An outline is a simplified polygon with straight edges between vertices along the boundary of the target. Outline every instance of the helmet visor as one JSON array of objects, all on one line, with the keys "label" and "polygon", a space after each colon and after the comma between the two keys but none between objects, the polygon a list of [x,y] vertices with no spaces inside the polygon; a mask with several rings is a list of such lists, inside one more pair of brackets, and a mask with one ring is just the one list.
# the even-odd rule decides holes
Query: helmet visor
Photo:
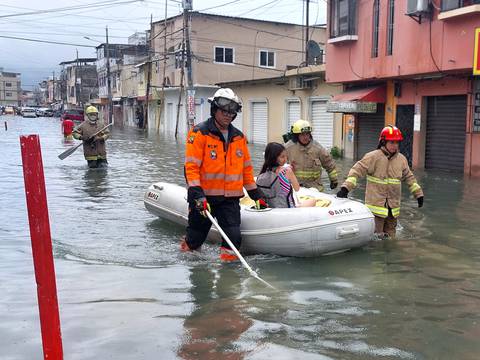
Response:
[{"label": "helmet visor", "polygon": [[225,111],[231,113],[235,114],[239,112],[241,108],[239,104],[236,102],[226,98],[220,97],[215,99],[216,103],[216,104],[220,109]]}]

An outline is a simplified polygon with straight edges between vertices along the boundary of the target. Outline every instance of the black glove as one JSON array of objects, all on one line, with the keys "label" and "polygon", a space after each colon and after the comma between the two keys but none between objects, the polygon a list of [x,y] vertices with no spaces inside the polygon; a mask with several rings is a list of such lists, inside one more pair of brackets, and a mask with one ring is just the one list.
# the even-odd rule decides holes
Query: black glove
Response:
[{"label": "black glove", "polygon": [[336,180],[332,181],[330,181],[330,189],[335,189],[338,185],[338,181]]},{"label": "black glove", "polygon": [[349,191],[346,187],[341,187],[340,191],[337,192],[337,197],[340,198],[347,198]]},{"label": "black glove", "polygon": [[257,188],[252,190],[247,190],[247,192],[250,198],[255,201],[262,199],[265,199],[265,197],[263,193],[260,189]]},{"label": "black glove", "polygon": [[417,198],[418,206],[420,209],[423,205],[424,201],[424,196],[421,196]]},{"label": "black glove", "polygon": [[200,186],[189,186],[187,192],[187,200],[189,203],[193,202],[198,199],[205,198],[206,198],[206,196],[203,190]]},{"label": "black glove", "polygon": [[195,199],[195,207],[197,211],[199,211],[202,216],[207,217],[206,212],[206,211],[211,212],[211,208],[209,203],[207,202],[206,198]]}]

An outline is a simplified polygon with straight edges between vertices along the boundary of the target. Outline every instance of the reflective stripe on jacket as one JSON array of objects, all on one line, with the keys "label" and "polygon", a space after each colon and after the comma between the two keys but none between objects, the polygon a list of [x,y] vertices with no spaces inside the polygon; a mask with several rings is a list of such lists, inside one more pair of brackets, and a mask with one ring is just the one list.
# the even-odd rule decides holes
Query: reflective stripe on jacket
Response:
[{"label": "reflective stripe on jacket", "polygon": [[322,191],[323,191],[323,186],[321,180],[322,166],[327,171],[330,181],[337,181],[337,174],[335,162],[328,151],[316,141],[312,140],[308,145],[304,146],[298,142],[294,143],[291,139],[285,146],[287,151],[288,159],[289,163],[293,165],[295,175],[302,186],[309,187],[315,187]]},{"label": "reflective stripe on jacket", "polygon": [[185,176],[189,187],[201,187],[206,196],[242,197],[244,187],[247,191],[257,189],[253,175],[253,168],[245,137],[241,132],[230,124],[228,134],[228,144],[214,123],[215,119],[211,118],[195,126],[189,133],[187,137],[185,157]]},{"label": "reflective stripe on jacket", "polygon": [[86,140],[105,126],[104,124],[98,121],[94,124],[93,124],[86,120],[73,130],[73,134],[74,138],[78,139],[81,137],[83,141],[84,156],[86,160],[106,159],[106,149],[105,140],[109,138],[109,133],[108,128],[104,130],[96,136],[101,136],[104,138],[88,144],[87,145]]},{"label": "reflective stripe on jacket", "polygon": [[359,161],[355,164],[349,172],[347,178],[342,186],[346,187],[350,191],[354,189],[357,185],[357,180],[366,176],[367,180],[365,199],[365,204],[371,210],[374,215],[385,218],[388,216],[388,209],[391,208],[393,217],[398,217],[400,213],[401,193],[401,184],[404,180],[409,187],[410,192],[417,198],[424,195],[408,165],[408,162],[404,155],[397,153],[390,157],[386,149],[382,148],[368,153]]}]

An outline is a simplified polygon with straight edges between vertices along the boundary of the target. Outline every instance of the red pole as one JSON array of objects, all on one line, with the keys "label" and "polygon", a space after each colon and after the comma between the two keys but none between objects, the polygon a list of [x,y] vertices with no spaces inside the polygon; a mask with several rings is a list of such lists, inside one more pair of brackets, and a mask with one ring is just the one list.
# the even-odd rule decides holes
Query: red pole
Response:
[{"label": "red pole", "polygon": [[27,135],[20,138],[26,196],[33,256],[40,317],[44,359],[53,360],[63,360],[63,354],[55,275],[47,202],[40,143],[38,135]]}]

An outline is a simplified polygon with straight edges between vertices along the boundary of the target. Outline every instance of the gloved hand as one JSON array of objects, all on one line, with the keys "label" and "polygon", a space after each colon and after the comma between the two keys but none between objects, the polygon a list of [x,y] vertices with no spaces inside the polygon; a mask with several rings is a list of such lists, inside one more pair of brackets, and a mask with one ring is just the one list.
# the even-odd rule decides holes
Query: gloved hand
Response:
[{"label": "gloved hand", "polygon": [[97,135],[94,137],[94,141],[99,141],[104,140],[104,139],[103,135]]},{"label": "gloved hand", "polygon": [[195,200],[195,207],[197,211],[199,211],[202,216],[207,217],[206,211],[211,212],[211,208],[209,203],[207,202],[206,198],[200,198]]},{"label": "gloved hand", "polygon": [[341,187],[340,191],[337,192],[337,197],[340,198],[347,198],[348,196],[349,190],[345,187]]},{"label": "gloved hand", "polygon": [[334,181],[330,181],[330,189],[335,189],[338,185],[338,181],[336,180]]},{"label": "gloved hand", "polygon": [[268,205],[264,199],[259,199],[255,201],[255,209],[258,210],[264,209],[268,208]]},{"label": "gloved hand", "polygon": [[424,201],[424,196],[421,196],[417,198],[418,206],[420,209],[423,205]]}]

